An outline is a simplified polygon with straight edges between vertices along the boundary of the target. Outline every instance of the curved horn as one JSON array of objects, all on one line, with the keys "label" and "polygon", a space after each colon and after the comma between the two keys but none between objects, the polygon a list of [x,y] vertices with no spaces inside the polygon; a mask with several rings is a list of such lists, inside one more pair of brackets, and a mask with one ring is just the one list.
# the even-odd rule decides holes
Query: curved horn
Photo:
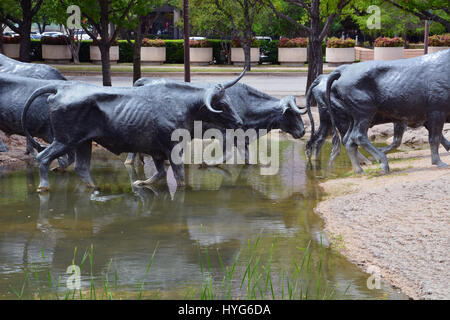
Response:
[{"label": "curved horn", "polygon": [[303,113],[300,109],[304,109],[306,107],[301,107],[297,106],[295,102],[293,97],[289,99],[288,100],[288,104],[291,109],[295,112],[301,115],[303,115],[307,113],[307,111],[306,109]]},{"label": "curved horn", "polygon": [[237,83],[245,74],[247,70],[247,66],[246,66],[241,74],[234,80],[227,82],[223,84],[224,89],[226,89],[231,87]]},{"label": "curved horn", "polygon": [[205,95],[204,102],[205,106],[212,112],[216,113],[220,113],[222,112],[221,110],[217,110],[213,108],[212,109],[211,102],[215,94],[215,90],[213,88],[212,90],[208,90],[207,94]]}]

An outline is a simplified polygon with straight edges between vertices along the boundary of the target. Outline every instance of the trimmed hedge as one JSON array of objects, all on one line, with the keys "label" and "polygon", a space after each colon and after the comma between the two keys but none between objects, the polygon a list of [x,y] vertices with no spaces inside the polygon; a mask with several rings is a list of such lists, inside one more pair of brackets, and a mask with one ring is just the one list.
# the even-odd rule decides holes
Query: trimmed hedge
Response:
[{"label": "trimmed hedge", "polygon": [[[166,63],[171,63],[182,64],[184,61],[184,48],[182,39],[163,40],[166,42]],[[266,53],[268,57],[263,61],[278,64],[278,46],[279,40],[274,40],[270,42],[266,41],[260,41],[260,50]],[[209,42],[213,48],[213,57],[217,64],[226,64],[227,62],[226,56],[222,49],[221,41],[224,41],[230,44],[232,40],[208,39]],[[118,40],[119,48],[119,63],[132,63],[133,59],[133,47],[125,40]],[[79,54],[80,62],[90,62],[90,50],[89,48],[92,43],[92,40],[82,40]],[[42,57],[41,40],[31,40],[32,45],[31,54],[32,61],[43,61]],[[325,57],[325,43],[323,43],[323,52]]]}]

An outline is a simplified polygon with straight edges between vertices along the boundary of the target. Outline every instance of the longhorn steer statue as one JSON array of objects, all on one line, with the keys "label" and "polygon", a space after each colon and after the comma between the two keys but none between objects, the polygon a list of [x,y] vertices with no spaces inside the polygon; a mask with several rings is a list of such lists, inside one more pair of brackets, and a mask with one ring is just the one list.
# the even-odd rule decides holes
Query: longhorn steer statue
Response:
[{"label": "longhorn steer statue", "polygon": [[[308,112],[311,120],[313,119],[309,109],[304,111],[300,110],[306,108],[297,106],[294,96],[287,96],[282,99],[275,98],[256,89],[245,84],[238,83],[227,91],[227,94],[230,98],[233,107],[243,121],[243,130],[251,129],[255,129],[258,135],[254,138],[259,138],[259,129],[266,129],[268,133],[272,129],[279,129],[290,134],[297,139],[301,138],[305,133],[304,125],[301,116]],[[152,80],[151,78],[141,78],[135,82],[134,86],[152,86],[160,82],[176,84],[181,82],[175,80],[169,79]],[[225,149],[227,144],[226,139],[225,128],[222,128],[223,144],[225,159],[215,162],[215,164],[222,163],[231,155]],[[253,142],[246,139],[244,148],[246,164],[248,163],[249,157],[248,145]],[[221,128],[216,125],[211,123],[207,123],[202,126],[204,132],[211,128]],[[135,158],[135,154],[129,154],[126,163],[133,163]],[[205,89],[212,87],[212,84],[202,84]],[[236,139],[232,144],[237,147]]]},{"label": "longhorn steer statue", "polygon": [[9,73],[31,78],[42,79],[67,80],[58,70],[50,66],[42,64],[26,63],[17,61],[6,56],[0,53],[0,73]]},{"label": "longhorn steer statue", "polygon": [[[321,148],[327,137],[331,132],[332,125],[326,102],[326,86],[328,75],[322,74],[316,78],[314,82],[311,85],[306,96],[306,105],[309,109],[311,98],[313,95],[317,103],[320,119],[318,131],[311,135],[310,139],[307,143],[306,148],[306,155],[310,158],[318,159]],[[386,153],[399,147],[401,143],[403,135],[407,126],[406,123],[399,121],[394,121],[394,138],[392,144],[380,149],[381,152]],[[342,136],[344,136],[350,126],[351,119],[344,113],[336,112],[335,111],[334,116],[336,126]],[[372,122],[371,127],[375,125],[392,122],[388,119],[377,113]],[[441,138],[441,143],[448,152],[450,149],[450,143],[443,135]],[[336,109],[335,105],[339,103],[331,94],[331,109]],[[364,163],[369,161],[359,152],[357,153],[360,163]],[[341,69],[343,73],[346,66],[342,66]]]},{"label": "longhorn steer statue", "polygon": [[28,130],[27,111],[34,100],[44,94],[51,94],[48,98],[50,120],[53,129],[54,139],[50,146],[37,155],[40,174],[40,183],[38,191],[49,190],[48,169],[52,160],[73,149],[75,150],[75,171],[88,186],[95,187],[90,175],[91,141],[93,140],[115,154],[126,152],[150,154],[155,162],[157,173],[146,181],[136,181],[137,185],[154,183],[166,177],[164,160],[169,159],[179,187],[184,185],[184,166],[173,161],[170,153],[178,142],[172,141],[171,136],[174,130],[183,128],[193,132],[194,120],[206,121],[234,128],[241,127],[242,121],[232,107],[225,90],[235,85],[244,74],[245,70],[238,78],[224,84],[217,84],[207,89],[188,83],[163,83],[150,87],[136,87],[126,88],[100,87],[80,82],[70,82],[49,85],[35,91],[27,101],[22,116],[22,124],[26,134],[36,147],[40,146],[32,137]]},{"label": "longhorn steer statue", "polygon": [[428,129],[432,164],[442,167],[448,166],[439,157],[438,149],[441,142],[444,123],[450,119],[450,49],[414,58],[389,61],[369,61],[338,68],[329,75],[326,89],[327,103],[333,124],[334,148],[330,159],[334,159],[339,149],[340,140],[336,131],[334,115],[343,112],[351,118],[350,127],[342,141],[348,152],[353,167],[356,172],[363,172],[358,160],[357,153],[358,146],[362,147],[381,163],[381,167],[385,172],[389,172],[389,167],[386,155],[375,147],[369,140],[367,134],[368,129],[378,114],[389,121],[401,121],[412,127],[424,126]]},{"label": "longhorn steer statue", "polygon": [[[22,127],[21,120],[22,113],[28,97],[36,90],[45,85],[57,85],[61,83],[66,83],[66,81],[56,80],[44,80],[28,78],[5,73],[0,73],[0,129],[9,135],[16,134],[25,136],[25,132]],[[47,100],[48,94],[37,98],[30,107],[28,114],[28,125],[29,131],[32,136],[40,138],[49,143],[53,142],[53,134],[49,117],[49,110]],[[69,158],[58,158],[59,168],[63,169],[71,163],[73,154],[69,154]],[[30,153],[34,148],[27,138],[27,149]],[[43,148],[37,150],[41,152]]]},{"label": "longhorn steer statue", "polygon": [[[29,96],[29,94],[25,96],[18,95],[16,90],[14,95],[11,91],[11,87],[5,85],[3,76],[11,74],[28,78],[43,79],[66,80],[66,78],[56,69],[50,66],[39,64],[19,62],[4,55],[0,54],[0,74],[2,77],[0,100],[1,100],[0,114],[0,129],[4,131],[8,134],[19,134],[23,135],[21,125],[19,130],[4,130],[1,127],[11,128],[20,122],[21,111],[23,110],[23,101],[19,100]],[[4,152],[8,151],[7,147],[0,140],[0,152]],[[33,149],[30,143],[27,141],[26,153],[32,153]],[[18,118],[11,118],[12,114],[20,116]],[[20,110],[13,110],[14,107],[18,107]],[[38,124],[39,128],[46,124]],[[25,82],[22,86],[26,86]]]}]

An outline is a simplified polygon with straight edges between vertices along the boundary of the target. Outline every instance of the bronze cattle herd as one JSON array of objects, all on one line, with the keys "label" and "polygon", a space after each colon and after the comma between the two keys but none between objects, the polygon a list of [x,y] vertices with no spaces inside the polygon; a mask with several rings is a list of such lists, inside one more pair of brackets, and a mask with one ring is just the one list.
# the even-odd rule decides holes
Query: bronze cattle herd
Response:
[{"label": "bronze cattle herd", "polygon": [[[311,123],[311,137],[306,145],[306,156],[317,158],[324,141],[330,133],[333,137],[333,149],[330,162],[338,155],[341,143],[345,146],[355,172],[363,172],[360,165],[368,160],[358,151],[358,147],[365,149],[378,161],[385,172],[390,172],[385,153],[399,146],[405,128],[423,126],[428,130],[432,164],[441,167],[447,166],[439,157],[438,148],[441,143],[449,152],[450,143],[442,134],[444,124],[450,121],[450,48],[439,52],[414,58],[389,61],[369,61],[338,67],[331,74],[318,76],[306,94],[306,106],[298,106],[292,96],[278,99],[238,82],[245,75],[246,69],[235,80],[220,84],[200,83],[194,84],[168,79],[140,79],[131,87],[102,87],[78,81],[68,81],[55,69],[47,65],[21,63],[0,54],[0,129],[9,135],[14,134],[27,136],[26,153],[40,152],[36,155],[40,176],[39,192],[49,190],[48,172],[51,161],[57,159],[62,170],[74,162],[75,171],[88,186],[95,187],[90,172],[91,148],[94,141],[115,154],[130,153],[126,161],[131,162],[137,153],[151,155],[157,169],[155,175],[139,184],[152,184],[166,178],[165,160],[169,161],[178,185],[184,186],[184,166],[172,160],[171,153],[176,142],[171,140],[172,131],[180,128],[193,131],[195,121],[201,121],[207,125],[202,129],[215,128],[223,131],[227,128],[258,129],[280,129],[298,139],[306,133],[301,116],[308,113]],[[386,148],[378,149],[368,140],[367,131],[372,125],[394,123],[395,141]],[[317,101],[320,118],[320,127],[315,132],[310,107],[312,96]],[[40,138],[51,145],[45,147],[40,145],[34,137]],[[0,140],[0,153],[8,150]],[[246,160],[248,155],[248,144],[247,140],[245,148]]]}]

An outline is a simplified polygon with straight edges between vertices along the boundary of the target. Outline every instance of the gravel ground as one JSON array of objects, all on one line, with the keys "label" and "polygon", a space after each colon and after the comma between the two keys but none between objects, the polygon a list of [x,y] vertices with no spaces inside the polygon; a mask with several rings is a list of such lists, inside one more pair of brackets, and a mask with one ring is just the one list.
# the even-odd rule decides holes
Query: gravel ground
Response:
[{"label": "gravel ground", "polygon": [[[318,205],[315,211],[324,218],[326,230],[332,243],[341,250],[344,255],[368,272],[376,266],[381,277],[400,289],[413,299],[450,299],[450,172],[449,168],[440,169],[432,166],[428,150],[416,150],[408,153],[393,154],[402,160],[390,163],[393,171],[390,175],[370,176],[356,176],[326,181],[321,185],[329,197]],[[444,162],[450,163],[450,155],[441,147],[441,157]]]}]

